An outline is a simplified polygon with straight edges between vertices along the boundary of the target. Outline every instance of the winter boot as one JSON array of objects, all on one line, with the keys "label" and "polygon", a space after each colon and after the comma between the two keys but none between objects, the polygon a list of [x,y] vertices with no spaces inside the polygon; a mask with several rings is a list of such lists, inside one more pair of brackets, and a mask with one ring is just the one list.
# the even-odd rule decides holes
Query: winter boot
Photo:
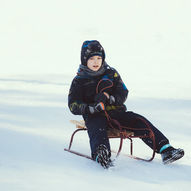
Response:
[{"label": "winter boot", "polygon": [[111,154],[110,152],[105,145],[101,144],[102,145],[98,146],[97,150],[94,156],[94,160],[100,164],[103,168],[107,169],[112,166],[113,166],[113,164],[110,158]]},{"label": "winter boot", "polygon": [[179,148],[177,149],[176,149],[171,146],[169,147],[163,151],[162,150],[161,155],[163,163],[164,164],[168,164],[173,162],[183,157],[184,155],[184,150]]}]

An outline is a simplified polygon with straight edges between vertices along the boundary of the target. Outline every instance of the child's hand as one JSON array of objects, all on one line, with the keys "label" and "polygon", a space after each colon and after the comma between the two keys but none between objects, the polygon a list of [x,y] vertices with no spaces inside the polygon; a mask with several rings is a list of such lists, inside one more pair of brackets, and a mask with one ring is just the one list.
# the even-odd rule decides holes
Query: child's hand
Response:
[{"label": "child's hand", "polygon": [[111,95],[109,97],[109,104],[111,105],[115,103],[115,97]]},{"label": "child's hand", "polygon": [[89,106],[89,110],[91,114],[97,113],[105,110],[105,107],[103,103],[101,102],[97,104],[96,104],[93,106]]},{"label": "child's hand", "polygon": [[95,96],[94,100],[96,103],[103,102],[105,105],[109,103],[111,105],[115,103],[115,97],[111,95],[107,94],[109,93],[104,92],[102,93],[95,94],[97,95]]},{"label": "child's hand", "polygon": [[109,93],[104,92],[104,94],[107,98],[110,105],[114,104],[115,102],[115,97],[111,95],[107,94]]}]

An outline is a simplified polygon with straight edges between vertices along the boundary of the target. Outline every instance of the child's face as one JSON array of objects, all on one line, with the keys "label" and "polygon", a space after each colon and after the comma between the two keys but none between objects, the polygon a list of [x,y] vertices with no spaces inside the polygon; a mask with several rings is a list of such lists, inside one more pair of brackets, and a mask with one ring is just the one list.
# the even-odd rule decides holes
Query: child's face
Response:
[{"label": "child's face", "polygon": [[93,56],[89,58],[87,62],[87,66],[90,70],[97,71],[99,70],[102,64],[102,57],[100,56]]}]

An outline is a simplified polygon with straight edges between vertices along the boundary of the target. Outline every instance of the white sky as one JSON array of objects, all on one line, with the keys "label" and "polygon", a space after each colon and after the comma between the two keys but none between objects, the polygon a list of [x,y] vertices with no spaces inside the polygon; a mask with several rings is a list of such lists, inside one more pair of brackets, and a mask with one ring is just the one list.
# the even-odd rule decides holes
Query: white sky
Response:
[{"label": "white sky", "polygon": [[137,83],[141,81],[144,83],[152,83],[160,86],[171,83],[181,89],[184,85],[184,91],[188,91],[191,96],[191,79],[190,75],[191,67],[191,0],[141,0],[97,0],[95,1],[87,0],[2,0],[0,2],[0,75],[9,74],[36,74],[59,73],[69,73],[75,75],[77,69],[80,62],[80,51],[83,41],[89,39],[98,39],[104,47],[106,52],[106,60],[108,64],[116,68],[122,76],[125,81]]}]

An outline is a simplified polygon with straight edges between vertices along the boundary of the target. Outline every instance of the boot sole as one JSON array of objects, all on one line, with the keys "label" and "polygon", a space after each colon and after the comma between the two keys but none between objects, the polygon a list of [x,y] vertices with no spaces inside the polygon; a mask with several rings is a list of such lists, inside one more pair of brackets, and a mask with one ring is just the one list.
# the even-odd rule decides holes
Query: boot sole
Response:
[{"label": "boot sole", "polygon": [[179,151],[172,156],[172,157],[162,163],[166,165],[167,164],[169,164],[176,161],[177,160],[183,157],[184,155],[184,151],[183,150]]}]

